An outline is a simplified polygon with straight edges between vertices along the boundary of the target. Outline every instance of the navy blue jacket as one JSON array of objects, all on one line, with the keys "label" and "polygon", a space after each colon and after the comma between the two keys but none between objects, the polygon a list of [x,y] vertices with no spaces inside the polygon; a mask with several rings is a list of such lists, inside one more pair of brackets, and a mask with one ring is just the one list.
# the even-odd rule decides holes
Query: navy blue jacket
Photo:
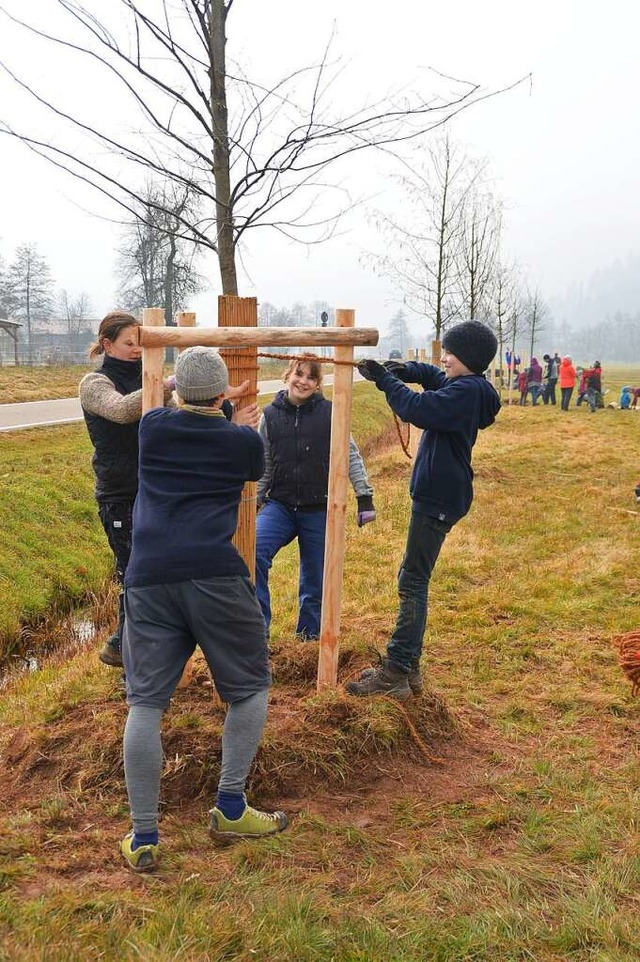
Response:
[{"label": "navy blue jacket", "polygon": [[410,482],[410,492],[414,510],[453,524],[469,511],[473,497],[473,471],[471,465],[472,450],[479,429],[484,429],[493,423],[501,405],[497,393],[483,375],[467,375],[448,379],[440,369],[430,364],[406,362],[411,383],[420,384],[425,390],[417,392],[388,372],[378,380],[377,387],[385,393],[389,405],[399,418],[423,430]]},{"label": "navy blue jacket", "polygon": [[140,423],[139,491],[134,505],[132,551],[125,579],[126,586],[158,584],[219,576],[248,575],[247,567],[231,541],[236,528],[238,509],[245,481],[258,481],[264,471],[264,450],[261,438],[252,428],[231,423],[223,416],[202,415],[191,411],[157,408],[146,413]]}]

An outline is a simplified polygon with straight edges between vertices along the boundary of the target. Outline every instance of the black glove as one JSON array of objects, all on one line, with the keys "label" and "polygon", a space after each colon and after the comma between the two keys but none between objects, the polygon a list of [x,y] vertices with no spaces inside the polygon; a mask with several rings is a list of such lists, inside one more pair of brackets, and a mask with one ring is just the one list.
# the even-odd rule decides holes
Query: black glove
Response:
[{"label": "black glove", "polygon": [[365,359],[358,362],[357,368],[360,373],[366,380],[376,382],[387,373],[386,369],[379,363],[372,359]]},{"label": "black glove", "polygon": [[392,360],[383,361],[383,365],[387,371],[400,380],[406,383],[410,381],[411,379],[407,365],[404,363]]}]

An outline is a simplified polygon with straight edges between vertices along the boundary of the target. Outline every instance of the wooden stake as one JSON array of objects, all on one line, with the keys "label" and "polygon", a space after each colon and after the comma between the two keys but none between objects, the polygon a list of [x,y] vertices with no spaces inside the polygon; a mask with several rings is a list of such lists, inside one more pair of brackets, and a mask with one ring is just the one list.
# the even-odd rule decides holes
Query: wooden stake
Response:
[{"label": "wooden stake", "polygon": [[[196,314],[193,312],[178,312],[176,315],[177,326],[184,328],[193,328],[196,324]],[[186,664],[180,681],[177,687],[182,688],[188,687],[192,680],[194,667],[194,657],[192,656]],[[214,685],[214,700],[217,704],[221,703]],[[185,348],[180,348],[181,352]]]},{"label": "wooden stake", "polygon": [[[143,385],[142,410],[143,414],[152,408],[162,406],[164,399],[163,379],[164,357],[164,346],[160,344],[143,350]],[[154,328],[164,326],[164,312],[162,308],[144,308],[143,313],[143,326],[149,328]],[[142,335],[139,342],[143,344]],[[140,328],[141,336],[144,328]]]},{"label": "wooden stake", "polygon": [[[337,675],[345,536],[353,369],[346,365],[335,365],[334,370],[329,476],[321,625],[317,687],[319,691],[327,687],[336,688]],[[339,328],[353,328],[355,317],[354,310],[336,310],[336,319]],[[335,356],[337,361],[353,361],[353,343],[348,346],[335,347]]]},{"label": "wooden stake", "polygon": [[[233,542],[249,569],[251,578],[255,583],[255,560],[257,489],[257,482],[248,482],[244,485],[238,516],[237,526]],[[256,402],[257,392],[257,346],[246,346],[220,351],[228,367],[230,384],[236,387],[246,380],[250,380],[250,392],[235,404],[240,409]],[[218,299],[218,319],[220,327],[251,329],[257,329],[257,298],[244,298],[228,295],[221,295]]]}]

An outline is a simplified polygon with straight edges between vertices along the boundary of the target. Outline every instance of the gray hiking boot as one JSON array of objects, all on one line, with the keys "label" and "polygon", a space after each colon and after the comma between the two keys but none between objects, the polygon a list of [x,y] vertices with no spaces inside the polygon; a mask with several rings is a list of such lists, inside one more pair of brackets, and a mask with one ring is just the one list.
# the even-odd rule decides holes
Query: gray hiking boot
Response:
[{"label": "gray hiking boot", "polygon": [[368,696],[378,694],[385,694],[398,700],[404,701],[410,698],[412,693],[408,683],[408,675],[399,668],[395,667],[388,659],[382,658],[379,666],[371,669],[357,681],[349,682],[346,687],[348,693],[358,696]]},{"label": "gray hiking boot", "polygon": [[[409,687],[413,695],[420,696],[424,691],[424,681],[418,666],[412,666],[407,677]],[[376,671],[376,667],[367,667],[361,673],[360,678],[363,679],[371,675]]]},{"label": "gray hiking boot", "polygon": [[106,641],[98,656],[100,661],[111,667],[122,667],[123,663],[121,649],[120,639],[116,633]]}]

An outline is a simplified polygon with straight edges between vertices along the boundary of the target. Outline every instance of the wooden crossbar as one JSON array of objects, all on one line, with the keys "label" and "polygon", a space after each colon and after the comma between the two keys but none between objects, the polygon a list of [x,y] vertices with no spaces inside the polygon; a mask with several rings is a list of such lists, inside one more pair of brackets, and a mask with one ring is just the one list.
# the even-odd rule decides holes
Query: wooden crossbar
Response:
[{"label": "wooden crossbar", "polygon": [[297,327],[291,328],[262,327],[246,328],[220,327],[158,327],[149,325],[145,311],[144,325],[139,328],[139,343],[144,348],[203,346],[221,347],[280,346],[377,346],[379,335],[376,328],[342,328],[338,327],[316,328]]}]

